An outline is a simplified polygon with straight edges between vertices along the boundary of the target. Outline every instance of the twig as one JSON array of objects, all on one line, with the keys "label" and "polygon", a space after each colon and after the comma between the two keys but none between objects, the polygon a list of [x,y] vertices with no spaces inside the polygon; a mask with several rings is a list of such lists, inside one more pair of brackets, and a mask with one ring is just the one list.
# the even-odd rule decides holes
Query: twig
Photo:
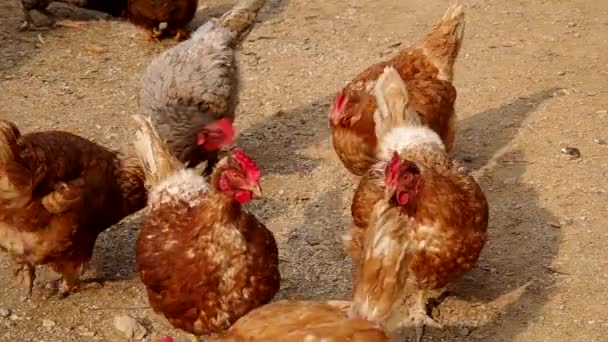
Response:
[{"label": "twig", "polygon": [[99,307],[91,308],[91,310],[140,310],[151,309],[151,307],[149,306],[144,306],[140,307]]}]

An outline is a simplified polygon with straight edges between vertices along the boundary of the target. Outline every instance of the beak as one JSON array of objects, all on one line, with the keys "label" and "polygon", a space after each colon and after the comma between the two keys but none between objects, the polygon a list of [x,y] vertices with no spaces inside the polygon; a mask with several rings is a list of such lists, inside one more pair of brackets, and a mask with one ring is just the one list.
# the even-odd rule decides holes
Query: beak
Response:
[{"label": "beak", "polygon": [[257,198],[263,197],[263,194],[261,186],[258,184],[257,184],[251,188],[252,194],[253,192],[254,197],[259,197]]}]

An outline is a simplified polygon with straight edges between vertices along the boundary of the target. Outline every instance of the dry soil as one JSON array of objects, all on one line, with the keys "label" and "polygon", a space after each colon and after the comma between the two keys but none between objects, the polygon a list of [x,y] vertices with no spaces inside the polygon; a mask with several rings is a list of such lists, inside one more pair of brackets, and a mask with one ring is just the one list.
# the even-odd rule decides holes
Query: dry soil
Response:
[{"label": "dry soil", "polygon": [[[608,337],[608,229],[607,214],[608,130],[608,3],[604,0],[541,0],[519,1],[466,0],[467,34],[456,68],[459,158],[469,160],[491,204],[490,239],[476,268],[452,289],[449,296],[432,312],[446,328],[442,331],[428,330],[425,341],[606,341]],[[438,19],[450,3],[446,0],[364,0],[348,2],[332,0],[274,0],[262,11],[260,22],[242,47],[242,72],[244,83],[237,123],[241,133],[239,144],[263,167],[266,199],[251,204],[250,209],[273,230],[280,242],[283,287],[277,298],[347,299],[351,288],[352,264],[342,251],[340,238],[349,223],[349,206],[354,183],[332,152],[326,118],[329,99],[339,87],[367,66],[418,40]],[[141,31],[124,21],[94,21],[81,29],[63,28],[40,32],[17,32],[22,16],[17,0],[0,1],[0,118],[14,121],[25,131],[60,129],[74,132],[112,147],[127,150],[135,127],[129,115],[136,113],[136,95],[142,70],[153,56],[175,43],[169,39],[161,44],[147,43]],[[138,228],[137,214],[101,235],[95,250],[96,275],[112,279],[99,289],[86,290],[61,300],[24,299],[22,290],[14,289],[6,258],[0,255],[0,309],[10,310],[11,317],[0,317],[0,341],[124,341],[112,326],[113,317],[125,313],[137,318],[147,329],[146,341],[155,341],[160,334],[176,333],[154,320],[134,268],[133,248]],[[234,1],[205,1],[193,26],[228,9]],[[580,149],[581,157],[574,160],[559,151],[566,146]],[[53,6],[56,12],[75,15],[63,6]]]}]

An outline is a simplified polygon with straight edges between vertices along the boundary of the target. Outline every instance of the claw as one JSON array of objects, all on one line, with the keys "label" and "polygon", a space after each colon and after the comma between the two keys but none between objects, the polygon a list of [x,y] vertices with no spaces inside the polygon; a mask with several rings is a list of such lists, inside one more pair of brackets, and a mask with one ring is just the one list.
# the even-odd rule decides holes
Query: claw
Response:
[{"label": "claw", "polygon": [[175,36],[175,40],[179,42],[180,41],[185,40],[189,38],[189,34],[187,31],[180,29],[178,29]]},{"label": "claw", "polygon": [[425,313],[425,312],[417,310],[411,314],[408,318],[408,322],[413,322],[415,327],[416,333],[416,342],[421,342],[424,331],[424,326],[429,326],[438,329],[443,329],[443,326]]},{"label": "claw", "polygon": [[416,333],[416,342],[421,342],[424,331],[424,327],[428,326],[432,327],[436,329],[443,329],[443,326],[427,314],[426,299],[425,292],[420,290],[417,296],[417,300],[415,305],[410,309],[410,313],[406,319],[402,322],[401,327],[411,327],[412,323],[414,325]]},{"label": "claw", "polygon": [[147,32],[146,39],[149,42],[155,42],[159,43],[160,41],[157,34],[154,30],[150,30]]},{"label": "claw", "polygon": [[30,25],[26,19],[20,26],[18,30],[20,31],[24,31],[28,30],[28,29]]}]

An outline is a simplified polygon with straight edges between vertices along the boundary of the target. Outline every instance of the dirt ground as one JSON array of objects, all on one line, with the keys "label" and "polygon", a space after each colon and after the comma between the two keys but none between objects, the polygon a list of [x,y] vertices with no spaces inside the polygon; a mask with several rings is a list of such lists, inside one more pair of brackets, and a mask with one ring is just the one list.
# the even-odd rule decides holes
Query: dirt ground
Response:
[{"label": "dirt ground", "polygon": [[[446,328],[442,331],[427,330],[425,341],[606,341],[608,330],[608,223],[606,219],[608,186],[608,2],[601,0],[541,0],[519,1],[466,0],[467,36],[456,66],[459,158],[469,160],[491,204],[490,239],[476,268],[449,291],[451,295],[432,312]],[[331,149],[326,115],[329,99],[337,89],[361,70],[420,38],[440,17],[450,2],[446,0],[363,0],[345,3],[333,0],[274,0],[263,10],[260,21],[243,46],[241,63],[244,82],[237,122],[241,135],[238,144],[255,158],[264,171],[262,184],[267,198],[248,207],[275,232],[281,251],[282,290],[276,298],[343,299],[350,295],[352,264],[342,251],[340,238],[350,221],[349,208],[354,183]],[[63,129],[127,151],[135,127],[129,115],[136,113],[135,97],[143,68],[154,55],[175,43],[170,40],[160,44],[146,43],[142,32],[123,21],[96,21],[80,29],[65,28],[42,32],[17,32],[22,16],[17,0],[2,0],[0,6],[0,118],[15,121],[23,131]],[[160,334],[179,334],[156,322],[147,306],[144,290],[134,270],[134,241],[137,235],[137,214],[104,233],[96,245],[95,260],[98,276],[110,278],[103,288],[84,291],[61,300],[24,299],[22,290],[14,289],[6,258],[0,255],[0,309],[8,309],[12,315],[0,320],[0,341],[124,341],[112,326],[113,317],[125,313],[137,318],[147,329],[146,341],[155,341]],[[226,10],[234,1],[206,1],[193,25]],[[581,157],[574,160],[559,151],[568,146],[580,149]]]}]

